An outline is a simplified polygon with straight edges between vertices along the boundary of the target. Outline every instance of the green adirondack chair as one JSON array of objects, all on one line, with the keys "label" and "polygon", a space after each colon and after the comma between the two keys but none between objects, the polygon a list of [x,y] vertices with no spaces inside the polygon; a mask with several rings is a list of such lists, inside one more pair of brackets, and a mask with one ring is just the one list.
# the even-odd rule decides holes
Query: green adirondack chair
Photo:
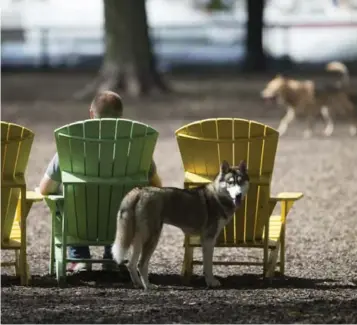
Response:
[{"label": "green adirondack chair", "polygon": [[[134,121],[123,119],[106,119],[87,120],[67,125],[55,130],[55,137],[62,177],[63,187],[63,195],[50,195],[45,198],[52,213],[52,225],[50,267],[50,275],[56,273],[57,279],[60,284],[66,281],[66,263],[71,262],[104,263],[113,261],[101,259],[75,259],[67,258],[67,245],[80,246],[84,245],[93,246],[102,246],[112,244],[115,236],[117,212],[122,199],[126,193],[136,186],[144,186],[149,184],[148,175],[158,135],[157,131],[150,126]],[[56,214],[56,206],[60,208],[61,212]]]},{"label": "green adirondack chair", "polygon": [[15,260],[10,262],[1,261],[1,266],[14,266],[16,275],[20,276],[22,285],[27,285],[30,278],[29,268],[27,264],[26,243],[26,218],[34,202],[43,200],[41,195],[31,191],[27,191],[26,183],[24,175],[26,170],[34,137],[34,133],[30,130],[20,125],[1,121],[1,250],[13,250],[15,253]]}]

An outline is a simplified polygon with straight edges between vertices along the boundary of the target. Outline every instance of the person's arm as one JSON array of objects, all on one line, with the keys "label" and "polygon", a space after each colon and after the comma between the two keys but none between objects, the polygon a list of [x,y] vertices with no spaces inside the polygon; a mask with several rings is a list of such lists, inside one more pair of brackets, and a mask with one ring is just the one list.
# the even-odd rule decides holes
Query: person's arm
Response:
[{"label": "person's arm", "polygon": [[39,191],[42,195],[57,194],[59,193],[59,191],[61,183],[61,174],[59,166],[59,164],[58,157],[57,152],[49,164],[45,173],[40,182],[39,189]]},{"label": "person's arm", "polygon": [[39,192],[43,195],[55,194],[58,193],[59,189],[59,187],[61,183],[53,180],[46,174],[42,177],[39,187]]},{"label": "person's arm", "polygon": [[152,161],[151,168],[150,167],[149,177],[150,181],[149,182],[150,186],[158,187],[162,187],[162,183],[161,179],[157,173],[157,170],[156,165],[154,161]]}]

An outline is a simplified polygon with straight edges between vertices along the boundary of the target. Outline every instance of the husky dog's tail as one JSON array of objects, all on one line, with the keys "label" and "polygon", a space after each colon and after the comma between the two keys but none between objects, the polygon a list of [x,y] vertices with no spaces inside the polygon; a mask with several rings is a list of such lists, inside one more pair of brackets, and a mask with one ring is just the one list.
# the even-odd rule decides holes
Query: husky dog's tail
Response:
[{"label": "husky dog's tail", "polygon": [[348,87],[350,83],[350,78],[348,69],[344,63],[337,61],[332,61],[327,64],[325,68],[328,71],[335,71],[340,73],[341,75],[341,86],[346,87]]},{"label": "husky dog's tail", "polygon": [[136,205],[140,197],[140,192],[138,189],[134,189],[125,196],[120,206],[117,218],[117,222],[116,237],[114,242],[112,246],[112,251],[113,259],[119,264],[124,263],[127,253],[132,243],[135,236],[136,221],[135,210]]}]

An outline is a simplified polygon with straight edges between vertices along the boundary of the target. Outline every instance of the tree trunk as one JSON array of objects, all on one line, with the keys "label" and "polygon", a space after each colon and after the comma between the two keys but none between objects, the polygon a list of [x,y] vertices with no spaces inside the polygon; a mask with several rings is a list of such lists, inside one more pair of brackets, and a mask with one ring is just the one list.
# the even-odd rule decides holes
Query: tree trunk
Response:
[{"label": "tree trunk", "polygon": [[263,19],[263,14],[264,10],[265,0],[246,0],[247,9],[248,17],[246,27],[247,34],[246,39],[246,53],[245,68],[250,71],[263,71],[266,67],[266,57],[263,48],[263,28],[264,24]]},{"label": "tree trunk", "polygon": [[[127,72],[128,80],[128,84],[130,87],[130,82],[137,85],[138,94],[148,94],[152,88],[156,87],[165,92],[170,90],[157,70],[156,60],[153,51],[149,31],[146,9],[145,0],[121,0],[128,4],[129,8],[127,17],[129,29],[128,49],[130,42],[131,54],[126,61],[126,66],[131,66],[131,70]],[[135,95],[135,87],[133,92]]]},{"label": "tree trunk", "polygon": [[157,70],[155,58],[152,49],[148,28],[145,0],[104,0],[104,20],[105,42],[105,52],[102,65],[98,78],[88,85],[81,91],[74,95],[78,98],[82,98],[96,91],[110,90],[123,93],[124,92],[134,96],[145,95],[149,94],[152,89],[156,87],[162,91],[169,91],[168,87]]}]

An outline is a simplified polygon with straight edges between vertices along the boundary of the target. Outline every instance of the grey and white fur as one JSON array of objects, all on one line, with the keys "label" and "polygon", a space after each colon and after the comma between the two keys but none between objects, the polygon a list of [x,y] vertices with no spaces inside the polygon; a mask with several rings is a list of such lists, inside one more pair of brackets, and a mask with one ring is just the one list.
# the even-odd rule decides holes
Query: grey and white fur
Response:
[{"label": "grey and white fur", "polygon": [[232,167],[224,160],[220,167],[220,171],[216,178],[209,184],[189,189],[183,189],[168,187],[157,188],[153,187],[134,188],[124,197],[118,213],[117,222],[116,237],[112,247],[113,258],[119,264],[123,264],[130,247],[132,251],[127,265],[134,287],[151,288],[148,277],[149,262],[159,240],[164,223],[179,227],[185,234],[200,235],[201,239],[203,256],[203,268],[206,283],[208,287],[217,287],[221,284],[213,275],[212,264],[214,247],[218,236],[224,226],[231,220],[234,213],[249,190],[249,178],[245,162],[241,161],[238,167]]}]

